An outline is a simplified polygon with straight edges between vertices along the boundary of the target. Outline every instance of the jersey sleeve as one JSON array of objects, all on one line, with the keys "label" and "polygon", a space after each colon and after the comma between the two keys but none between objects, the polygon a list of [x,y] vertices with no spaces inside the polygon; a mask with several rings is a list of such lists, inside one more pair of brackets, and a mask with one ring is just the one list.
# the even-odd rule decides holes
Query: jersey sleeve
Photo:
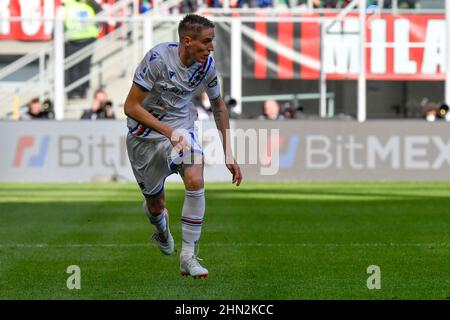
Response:
[{"label": "jersey sleeve", "polygon": [[137,68],[134,75],[133,82],[140,87],[143,91],[147,91],[147,92],[151,91],[160,73],[161,69],[161,59],[158,53],[151,50],[147,54],[140,63]]},{"label": "jersey sleeve", "polygon": [[203,87],[209,98],[211,100],[217,99],[220,96],[221,92],[220,85],[218,79],[218,74],[216,70],[214,59],[210,57],[211,61],[211,65],[208,69],[204,79],[202,83]]}]

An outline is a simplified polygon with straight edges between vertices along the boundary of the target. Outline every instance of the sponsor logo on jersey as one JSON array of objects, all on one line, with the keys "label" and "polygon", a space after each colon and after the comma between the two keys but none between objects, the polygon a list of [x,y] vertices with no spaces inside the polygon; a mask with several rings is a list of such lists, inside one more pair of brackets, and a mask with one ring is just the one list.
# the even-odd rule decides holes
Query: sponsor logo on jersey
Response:
[{"label": "sponsor logo on jersey", "polygon": [[150,62],[156,59],[157,58],[157,54],[156,53],[152,53],[149,60]]},{"label": "sponsor logo on jersey", "polygon": [[173,86],[169,86],[165,83],[161,85],[161,89],[164,91],[168,92],[172,92],[176,94],[177,95],[186,95],[190,93],[189,91],[183,90],[180,89]]}]

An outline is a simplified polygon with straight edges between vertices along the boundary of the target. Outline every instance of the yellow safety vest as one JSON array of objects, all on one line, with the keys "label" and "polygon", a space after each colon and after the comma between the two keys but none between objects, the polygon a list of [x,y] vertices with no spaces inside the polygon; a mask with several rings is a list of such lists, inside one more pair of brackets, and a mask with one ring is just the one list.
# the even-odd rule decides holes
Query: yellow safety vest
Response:
[{"label": "yellow safety vest", "polygon": [[98,38],[99,34],[99,30],[97,24],[91,21],[85,21],[95,17],[95,12],[93,8],[86,3],[80,2],[73,0],[65,0],[65,29],[67,33],[69,41],[72,41],[86,39]]}]

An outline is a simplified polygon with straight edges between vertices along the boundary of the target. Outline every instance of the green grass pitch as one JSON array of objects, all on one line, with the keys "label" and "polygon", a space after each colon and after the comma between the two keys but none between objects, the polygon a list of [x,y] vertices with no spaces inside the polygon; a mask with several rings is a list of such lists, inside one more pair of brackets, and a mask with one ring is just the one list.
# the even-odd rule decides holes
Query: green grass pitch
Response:
[{"label": "green grass pitch", "polygon": [[[178,255],[164,257],[150,241],[151,228],[141,208],[142,197],[135,183],[75,184],[0,184],[0,299],[296,299],[450,299],[450,183],[244,183],[239,189],[229,184],[206,184],[207,209],[199,255],[211,274],[205,280],[179,276]],[[181,242],[180,212],[184,195],[182,185],[168,184],[166,188],[167,206],[171,215],[171,228],[179,253]],[[81,271],[81,290],[69,290],[66,286],[69,265],[78,265]],[[378,265],[381,271],[381,289],[370,291],[367,287],[369,265]]]}]

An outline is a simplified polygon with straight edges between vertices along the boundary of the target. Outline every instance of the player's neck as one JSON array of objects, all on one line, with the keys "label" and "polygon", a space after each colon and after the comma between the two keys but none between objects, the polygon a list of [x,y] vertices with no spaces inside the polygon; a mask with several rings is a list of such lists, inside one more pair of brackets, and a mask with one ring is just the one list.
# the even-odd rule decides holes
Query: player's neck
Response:
[{"label": "player's neck", "polygon": [[185,67],[190,67],[193,63],[194,65],[195,59],[191,57],[190,57],[185,47],[183,46],[179,46],[178,54],[181,62]]}]

